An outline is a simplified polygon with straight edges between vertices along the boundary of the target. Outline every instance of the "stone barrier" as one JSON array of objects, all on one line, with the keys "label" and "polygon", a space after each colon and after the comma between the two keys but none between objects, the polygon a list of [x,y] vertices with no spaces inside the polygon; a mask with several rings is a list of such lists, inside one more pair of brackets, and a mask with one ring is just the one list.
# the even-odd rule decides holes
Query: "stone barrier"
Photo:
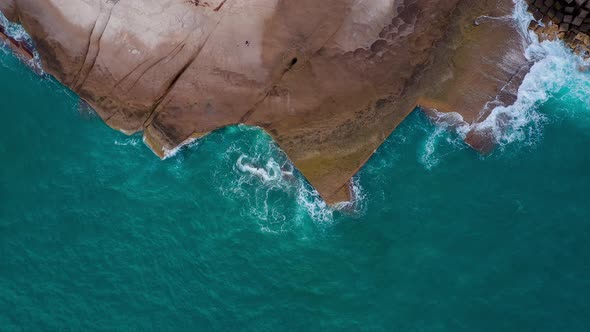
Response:
[{"label": "stone barrier", "polygon": [[542,40],[554,40],[557,38],[564,40],[566,44],[577,54],[586,58],[590,58],[590,0],[525,0],[528,4],[528,10],[532,13],[534,20],[530,22],[529,29],[533,30]]}]

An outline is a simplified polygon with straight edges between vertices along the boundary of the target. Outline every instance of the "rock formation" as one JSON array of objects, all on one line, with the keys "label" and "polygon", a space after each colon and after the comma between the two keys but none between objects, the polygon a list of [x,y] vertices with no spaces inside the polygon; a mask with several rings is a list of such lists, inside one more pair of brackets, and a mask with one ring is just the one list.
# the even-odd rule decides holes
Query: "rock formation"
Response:
[{"label": "rock formation", "polygon": [[[1,0],[0,9],[10,20],[21,23],[33,38],[46,71],[68,86],[93,107],[107,124],[128,134],[143,130],[146,143],[160,156],[190,138],[200,137],[220,127],[242,123],[258,126],[268,132],[326,201],[332,203],[349,199],[348,181],[403,119],[416,107],[460,114],[467,124],[483,120],[495,106],[513,103],[519,85],[530,66],[524,56],[522,37],[511,18],[514,5],[512,0],[67,0]],[[468,143],[480,150],[489,150],[493,145],[493,134],[473,131],[468,136]]]}]

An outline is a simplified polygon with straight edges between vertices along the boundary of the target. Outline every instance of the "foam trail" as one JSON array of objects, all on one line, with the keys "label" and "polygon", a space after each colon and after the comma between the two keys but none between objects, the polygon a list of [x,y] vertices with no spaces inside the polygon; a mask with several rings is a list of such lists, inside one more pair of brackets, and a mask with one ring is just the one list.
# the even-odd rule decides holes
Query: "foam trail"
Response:
[{"label": "foam trail", "polygon": [[245,163],[244,160],[247,156],[243,154],[238,158],[236,163],[239,170],[243,172],[249,173],[260,178],[263,182],[272,182],[279,181],[281,176],[281,172],[280,167],[273,158],[269,159],[264,167],[258,167]]},{"label": "foam trail", "polygon": [[122,146],[137,146],[140,142],[141,141],[137,138],[127,138],[123,140],[115,140],[114,143],[115,145]]},{"label": "foam trail", "polygon": [[[282,231],[296,227],[303,227],[309,217],[318,225],[326,225],[333,222],[337,211],[348,213],[358,213],[362,206],[364,195],[357,179],[351,181],[350,188],[353,198],[350,202],[343,202],[332,207],[326,204],[317,191],[295,169],[294,165],[272,140],[259,129],[252,133],[252,127],[236,126],[231,130],[239,130],[242,135],[226,151],[224,159],[233,164],[233,169],[238,177],[235,188],[220,188],[223,193],[233,198],[237,195],[241,199],[248,201],[247,208],[249,215],[255,215],[262,221],[261,228],[266,231]],[[285,204],[291,205],[294,209],[284,209]],[[255,136],[253,141],[246,138],[251,135]]]},{"label": "foam trail", "polygon": [[440,137],[445,134],[445,127],[441,126],[437,126],[427,139],[424,146],[424,150],[420,157],[420,161],[424,166],[428,170],[430,170],[440,163],[440,159],[436,157],[435,153],[436,149],[436,145]]},{"label": "foam trail", "polygon": [[[251,212],[257,215],[263,220],[268,220],[270,215],[274,221],[286,219],[284,214],[278,213],[269,207],[269,196],[272,192],[276,192],[295,195],[297,206],[301,207],[315,222],[333,222],[333,209],[328,206],[321,198],[318,192],[310,186],[301,178],[293,175],[293,166],[290,162],[286,161],[281,165],[271,156],[262,154],[249,155],[245,153],[241,153],[235,164],[237,172],[243,174],[237,182],[241,184],[247,183],[255,186],[256,196],[262,197],[260,207],[255,207]],[[261,206],[263,213],[260,213]],[[277,153],[278,151],[268,151]]]}]

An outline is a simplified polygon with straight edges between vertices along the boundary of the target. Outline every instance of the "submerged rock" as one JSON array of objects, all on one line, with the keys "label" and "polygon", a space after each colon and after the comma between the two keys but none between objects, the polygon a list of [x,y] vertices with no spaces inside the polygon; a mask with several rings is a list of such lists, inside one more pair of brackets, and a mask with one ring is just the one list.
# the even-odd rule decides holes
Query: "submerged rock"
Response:
[{"label": "submerged rock", "polygon": [[[524,42],[511,17],[514,5],[512,0],[128,0],[2,0],[0,9],[8,18],[21,23],[33,38],[46,70],[77,93],[92,106],[107,124],[128,134],[143,130],[146,143],[161,157],[187,139],[203,136],[220,127],[241,123],[259,126],[268,132],[327,202],[333,203],[350,199],[347,182],[397,126],[416,106],[460,114],[467,124],[482,121],[495,106],[513,103],[519,84],[531,65],[524,57]],[[486,135],[490,141],[472,145],[487,151],[494,141]]]}]

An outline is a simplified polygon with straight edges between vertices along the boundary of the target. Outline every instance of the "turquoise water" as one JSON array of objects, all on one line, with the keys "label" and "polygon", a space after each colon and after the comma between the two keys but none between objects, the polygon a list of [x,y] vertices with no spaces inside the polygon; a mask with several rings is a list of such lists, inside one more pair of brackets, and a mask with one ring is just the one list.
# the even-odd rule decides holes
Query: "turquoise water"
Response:
[{"label": "turquoise water", "polygon": [[590,152],[590,74],[579,73],[574,59],[556,43],[532,46],[529,56],[541,59],[523,85],[516,107],[497,111],[514,115],[510,129],[500,135],[501,146],[489,157],[482,158],[461,143],[461,134],[431,123],[418,111],[412,113],[354,179],[359,204],[342,212],[328,209],[299,174],[293,170],[285,157],[261,130],[245,127],[226,128],[186,147],[162,162],[141,142],[141,136],[128,137],[105,126],[98,117],[80,107],[76,97],[53,80],[41,79],[7,53],[0,51],[0,107],[3,125],[0,138],[0,331],[142,331],[257,330],[263,331],[338,330],[397,331],[588,331],[590,327]]}]

